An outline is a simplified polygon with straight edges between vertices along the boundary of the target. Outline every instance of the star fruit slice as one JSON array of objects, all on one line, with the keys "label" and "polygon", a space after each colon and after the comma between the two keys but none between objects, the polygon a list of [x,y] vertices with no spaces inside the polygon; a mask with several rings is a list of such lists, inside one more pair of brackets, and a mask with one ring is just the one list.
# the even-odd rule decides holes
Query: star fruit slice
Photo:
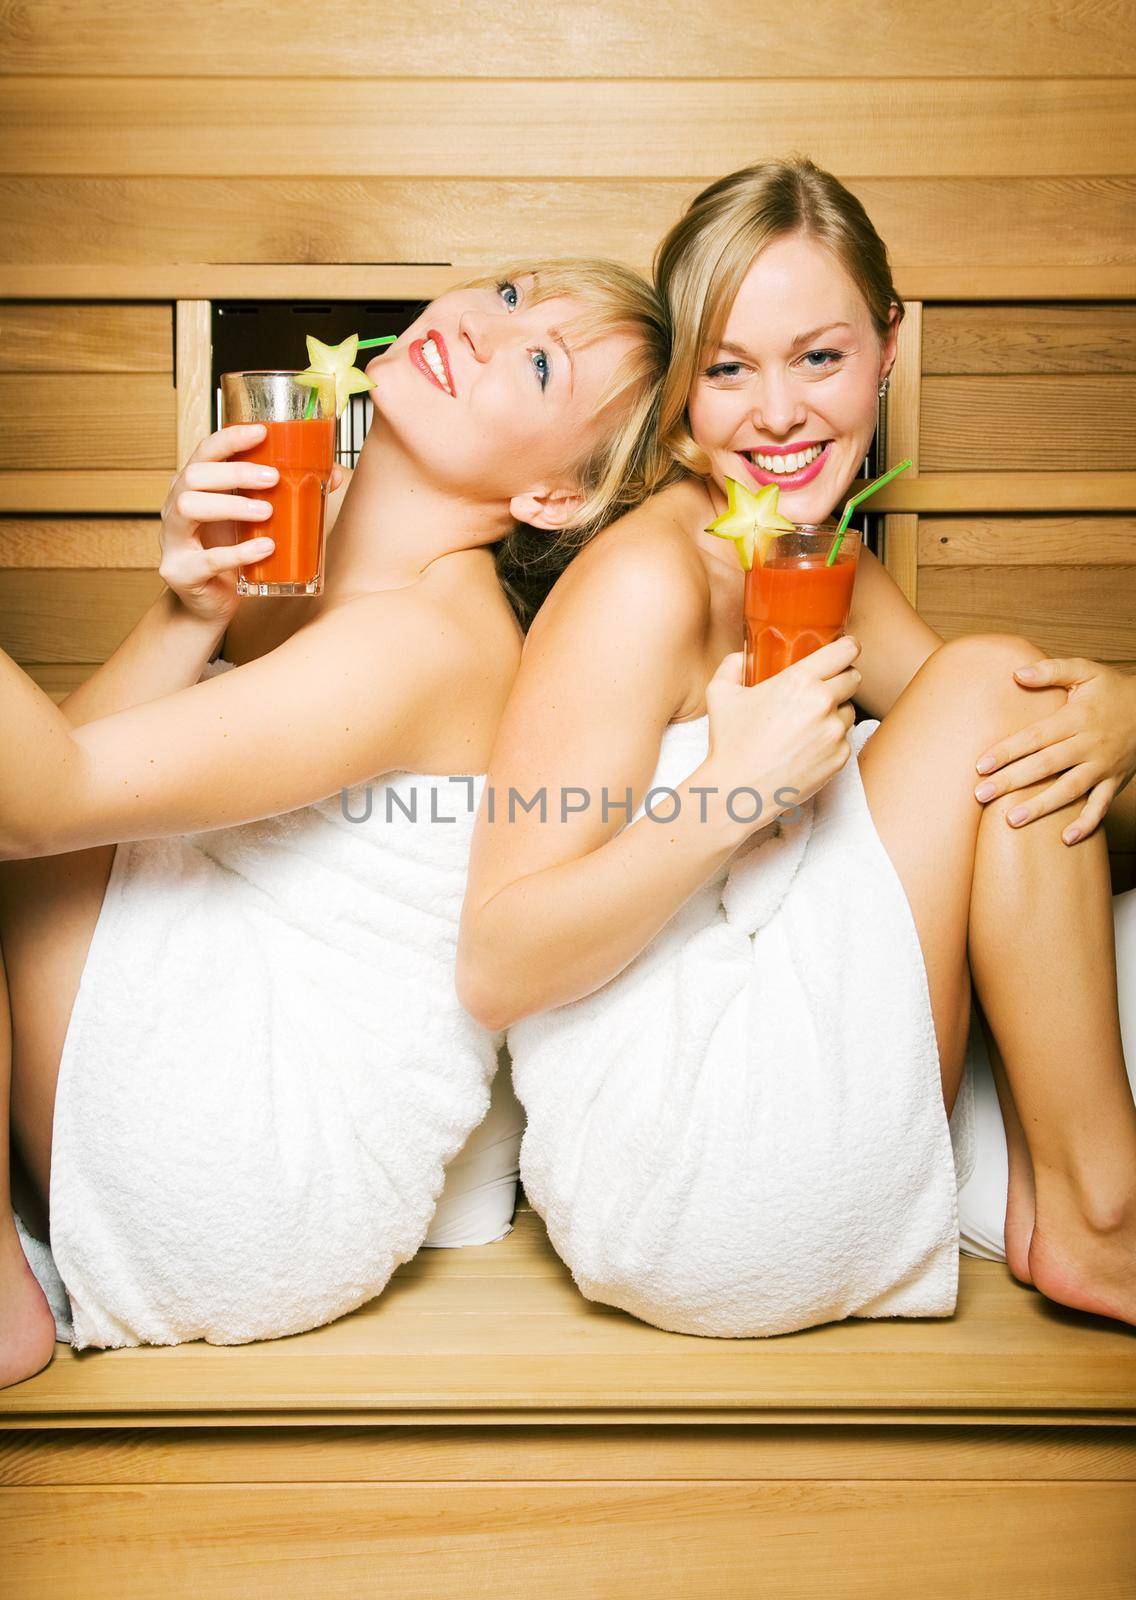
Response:
[{"label": "star fruit slice", "polygon": [[796,525],[777,511],[779,485],[773,484],[765,485],[755,493],[745,485],[727,476],[728,509],[704,530],[733,541],[743,569],[748,571],[753,567],[755,552],[759,565],[764,565],[777,538],[782,534],[796,531]]},{"label": "star fruit slice", "polygon": [[295,375],[297,383],[317,386],[330,377],[335,377],[336,416],[342,416],[351,395],[369,391],[372,385],[366,374],[354,365],[359,345],[359,334],[353,334],[336,346],[328,346],[312,335],[305,336],[310,365],[308,369]]}]

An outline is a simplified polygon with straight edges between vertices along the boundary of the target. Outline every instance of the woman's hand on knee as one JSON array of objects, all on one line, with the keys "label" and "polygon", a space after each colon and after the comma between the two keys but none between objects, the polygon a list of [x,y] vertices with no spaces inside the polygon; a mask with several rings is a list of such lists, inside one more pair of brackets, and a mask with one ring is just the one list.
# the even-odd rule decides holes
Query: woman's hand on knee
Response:
[{"label": "woman's hand on knee", "polygon": [[1066,706],[1001,740],[980,756],[975,769],[989,775],[976,786],[975,797],[983,804],[1049,778],[1057,779],[1049,787],[1025,799],[1007,815],[1012,824],[1020,827],[1084,798],[1083,808],[1061,833],[1068,845],[1090,836],[1104,818],[1115,797],[1136,774],[1136,677],[1084,658],[1038,660],[1015,670],[1015,678],[1022,688],[1067,687]]}]

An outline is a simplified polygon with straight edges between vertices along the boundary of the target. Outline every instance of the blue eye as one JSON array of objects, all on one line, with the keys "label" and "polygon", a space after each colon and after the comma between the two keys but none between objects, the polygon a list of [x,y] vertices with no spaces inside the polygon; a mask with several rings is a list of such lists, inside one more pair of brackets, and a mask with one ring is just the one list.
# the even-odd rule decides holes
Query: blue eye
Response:
[{"label": "blue eye", "polygon": [[717,363],[706,370],[706,377],[715,378],[719,377],[728,378],[736,377],[742,371],[742,364],[737,362]]},{"label": "blue eye", "polygon": [[519,294],[514,284],[507,280],[497,283],[497,291],[510,311],[515,309],[519,301]]},{"label": "blue eye", "polygon": [[827,370],[829,366],[840,362],[843,358],[843,352],[830,349],[808,351],[802,359],[810,370],[817,372]]},{"label": "blue eye", "polygon": [[533,365],[538,374],[542,391],[546,388],[551,375],[551,366],[548,356],[544,350],[539,349],[531,353]]}]

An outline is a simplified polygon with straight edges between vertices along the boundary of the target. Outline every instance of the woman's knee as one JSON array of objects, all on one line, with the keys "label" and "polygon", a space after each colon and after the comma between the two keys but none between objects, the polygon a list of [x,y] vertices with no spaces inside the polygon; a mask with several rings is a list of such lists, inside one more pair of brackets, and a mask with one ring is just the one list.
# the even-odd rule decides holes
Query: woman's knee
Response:
[{"label": "woman's knee", "polygon": [[1065,704],[1066,692],[1062,687],[1027,689],[1014,679],[1015,669],[1045,658],[1045,652],[1023,635],[991,632],[965,635],[946,642],[924,664],[924,671],[931,670],[958,695],[968,716],[981,718],[983,711],[999,715],[1007,706],[1020,707],[1027,718],[1045,715]]}]

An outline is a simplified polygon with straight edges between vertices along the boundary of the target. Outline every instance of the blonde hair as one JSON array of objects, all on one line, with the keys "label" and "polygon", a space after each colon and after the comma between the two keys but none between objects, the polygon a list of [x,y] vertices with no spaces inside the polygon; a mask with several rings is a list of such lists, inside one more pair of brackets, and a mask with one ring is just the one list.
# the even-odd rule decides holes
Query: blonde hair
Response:
[{"label": "blonde hair", "polygon": [[904,307],[894,285],[886,248],[859,200],[832,175],[803,157],[762,162],[723,177],[697,195],[655,250],[654,283],[672,324],[673,352],[660,403],[659,420],[660,443],[683,468],[699,477],[709,474],[709,461],[690,433],[687,405],[699,366],[720,339],[732,305],[756,256],[775,239],[801,231],[834,253],[863,296],[878,334],[882,337],[889,328],[892,306],[903,316]]},{"label": "blonde hair", "polygon": [[574,555],[601,529],[648,498],[663,481],[675,475],[674,463],[658,440],[658,414],[670,348],[667,319],[655,291],[646,279],[620,263],[599,258],[567,258],[514,264],[494,276],[474,279],[461,287],[496,285],[532,274],[535,281],[526,296],[531,304],[567,294],[585,305],[560,331],[574,349],[620,330],[635,335],[635,346],[617,362],[595,405],[596,416],[611,407],[611,424],[583,456],[567,456],[562,469],[584,492],[586,498],[565,527],[552,534],[517,523],[495,547],[498,578],[523,627],[528,626],[547,593]]}]

